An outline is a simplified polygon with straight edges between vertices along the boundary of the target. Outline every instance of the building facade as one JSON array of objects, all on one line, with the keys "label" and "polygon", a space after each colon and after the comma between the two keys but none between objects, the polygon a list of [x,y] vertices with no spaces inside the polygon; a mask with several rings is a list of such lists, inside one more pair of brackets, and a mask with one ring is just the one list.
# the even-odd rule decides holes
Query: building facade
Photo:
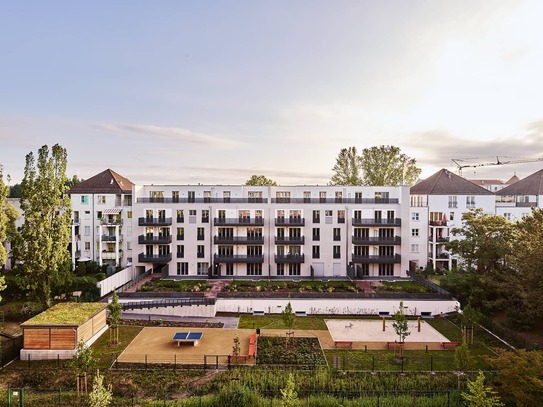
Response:
[{"label": "building facade", "polygon": [[134,262],[141,272],[151,269],[166,276],[180,278],[208,277],[223,278],[325,278],[404,277],[409,263],[407,248],[409,240],[409,187],[397,187],[295,186],[291,187],[219,186],[144,185],[134,187],[133,228],[138,240],[134,240]]}]

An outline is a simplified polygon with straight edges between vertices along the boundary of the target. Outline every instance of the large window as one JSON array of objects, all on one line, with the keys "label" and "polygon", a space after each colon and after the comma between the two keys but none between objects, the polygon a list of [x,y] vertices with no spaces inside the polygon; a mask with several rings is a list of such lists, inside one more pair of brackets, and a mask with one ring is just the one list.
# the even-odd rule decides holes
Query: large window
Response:
[{"label": "large window", "polygon": [[201,276],[206,275],[208,274],[209,264],[208,262],[198,262],[197,265],[197,275]]},{"label": "large window", "polygon": [[209,210],[202,210],[201,222],[204,223],[209,223]]},{"label": "large window", "polygon": [[247,275],[262,275],[262,264],[260,263],[251,263],[247,264]]},{"label": "large window", "polygon": [[184,227],[177,227],[177,240],[184,240]]},{"label": "large window", "polygon": [[457,196],[449,196],[448,199],[448,207],[451,208],[457,208]]},{"label": "large window", "polygon": [[285,268],[283,263],[279,263],[281,264],[277,264],[277,275],[284,276],[285,274]]},{"label": "large window", "polygon": [[184,245],[177,245],[177,258],[184,258]]},{"label": "large window", "polygon": [[82,195],[81,198],[81,204],[89,204],[89,196],[87,195]]},{"label": "large window", "polygon": [[197,240],[204,240],[205,238],[205,229],[202,227],[198,227],[197,230]]},{"label": "large window", "polygon": [[312,258],[317,259],[321,258],[320,257],[320,246],[313,246],[312,249]]},{"label": "large window", "polygon": [[205,256],[205,254],[204,245],[197,245],[197,258],[204,258]]},{"label": "large window", "polygon": [[177,265],[177,275],[188,275],[188,262],[178,262]]},{"label": "large window", "polygon": [[469,208],[475,208],[475,196],[466,196],[466,207]]},{"label": "large window", "polygon": [[333,240],[336,241],[340,241],[341,239],[341,229],[339,228],[334,228],[333,231]]},{"label": "large window", "polygon": [[394,265],[392,264],[380,264],[379,267],[379,276],[393,276],[394,274]]},{"label": "large window", "polygon": [[292,276],[299,276],[301,273],[301,265],[298,263],[291,263],[287,266],[289,266],[289,275]]},{"label": "large window", "polygon": [[333,246],[333,258],[336,259],[337,259],[341,258],[341,246],[337,245],[335,246]]}]

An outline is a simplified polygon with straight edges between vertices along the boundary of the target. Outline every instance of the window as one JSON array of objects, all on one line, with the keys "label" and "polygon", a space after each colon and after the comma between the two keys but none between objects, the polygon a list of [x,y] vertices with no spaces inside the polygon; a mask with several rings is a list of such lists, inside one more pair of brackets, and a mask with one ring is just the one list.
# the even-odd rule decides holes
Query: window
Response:
[{"label": "window", "polygon": [[132,226],[125,226],[126,234],[128,236],[132,236]]},{"label": "window", "polygon": [[132,218],[132,211],[127,211],[127,218],[130,219]]},{"label": "window", "polygon": [[338,223],[345,223],[345,211],[343,210],[338,210]]},{"label": "window", "polygon": [[225,203],[229,203],[230,201],[231,196],[231,192],[229,191],[223,191],[223,202]]},{"label": "window", "polygon": [[311,199],[311,193],[308,191],[304,191],[303,194],[303,202],[306,203],[310,203]]},{"label": "window", "polygon": [[198,262],[197,265],[197,275],[207,275],[208,273],[209,263],[207,262]]},{"label": "window", "polygon": [[198,227],[197,230],[197,240],[204,240],[205,238],[205,231],[203,227]]},{"label": "window", "polygon": [[292,276],[299,276],[301,273],[301,266],[299,263],[295,263],[293,264],[289,264],[289,275]]},{"label": "window", "polygon": [[475,196],[466,196],[466,207],[469,208],[475,208]]},{"label": "window", "polygon": [[85,226],[84,229],[84,235],[86,236],[90,236],[90,226]]},{"label": "window", "polygon": [[196,210],[189,210],[189,216],[196,216]]},{"label": "window", "polygon": [[320,223],[320,211],[318,210],[313,210],[313,223]]},{"label": "window", "polygon": [[179,202],[179,191],[172,191],[172,201],[175,202]]},{"label": "window", "polygon": [[510,221],[511,219],[511,213],[504,213],[504,215],[502,216],[506,217],[504,218]]},{"label": "window", "polygon": [[322,203],[326,203],[326,193],[325,191],[321,191],[320,193],[319,191],[319,201]]},{"label": "window", "polygon": [[262,264],[260,263],[251,263],[247,264],[247,275],[262,275]]},{"label": "window", "polygon": [[320,241],[320,228],[313,228],[313,234],[312,232],[313,240],[314,241]]},{"label": "window", "polygon": [[234,274],[234,267],[233,263],[227,263],[226,266],[226,275],[231,276]]},{"label": "window", "polygon": [[360,203],[364,202],[361,200],[363,199],[362,196],[362,192],[355,192],[355,203]]},{"label": "window", "polygon": [[184,245],[177,245],[177,258],[184,258]]},{"label": "window", "polygon": [[150,191],[150,197],[155,200],[163,200],[164,196],[164,191]]},{"label": "window", "polygon": [[369,276],[369,264],[360,264],[362,265],[357,265],[357,275],[360,276]]},{"label": "window", "polygon": [[188,202],[190,203],[194,203],[195,201],[195,191],[188,191]]},{"label": "window", "polygon": [[276,201],[279,203],[286,203],[290,202],[290,192],[288,191],[277,191],[276,194]]},{"label": "window", "polygon": [[81,198],[81,204],[89,204],[89,196],[87,195],[82,195]]},{"label": "window", "polygon": [[448,199],[448,207],[451,208],[457,208],[457,196],[449,196]]},{"label": "window", "polygon": [[379,267],[379,276],[393,276],[394,274],[394,265],[392,264],[380,264]]},{"label": "window", "polygon": [[106,196],[104,195],[98,195],[97,198],[97,204],[104,205],[102,204],[106,204]]},{"label": "window", "polygon": [[417,244],[412,244],[411,247],[411,252],[414,253],[419,253],[419,245]]},{"label": "window", "polygon": [[207,203],[211,202],[211,191],[205,191],[203,192],[204,202]]},{"label": "window", "polygon": [[88,250],[86,251],[90,250],[90,242],[85,242],[84,246],[84,250]]},{"label": "window", "polygon": [[182,227],[178,227],[177,230],[177,240],[184,240],[184,228]]},{"label": "window", "polygon": [[341,246],[337,245],[335,246],[333,246],[333,258],[337,259],[341,258]]},{"label": "window", "polygon": [[250,191],[249,190],[248,195],[249,202],[258,203],[262,202],[262,199],[263,195],[261,191]]},{"label": "window", "polygon": [[283,275],[285,275],[284,264],[282,263],[278,264],[277,265],[277,275],[285,276]]},{"label": "window", "polygon": [[320,246],[313,246],[312,249],[312,258],[317,259],[321,258],[320,257]]},{"label": "window", "polygon": [[331,210],[325,210],[325,216],[329,217],[333,216],[333,211]]},{"label": "window", "polygon": [[339,228],[334,228],[333,231],[333,240],[336,241],[340,241],[341,239],[341,229]]},{"label": "window", "polygon": [[198,245],[197,248],[197,258],[204,258],[205,254],[204,245]]},{"label": "window", "polygon": [[90,220],[90,211],[85,211],[84,214],[84,219],[86,220]]},{"label": "window", "polygon": [[178,262],[177,265],[177,275],[188,275],[188,262]]},{"label": "window", "polygon": [[449,216],[449,220],[452,221],[454,220],[454,212],[450,212]]},{"label": "window", "polygon": [[389,199],[389,192],[375,192],[374,197],[376,201],[376,202],[387,203]]},{"label": "window", "polygon": [[342,203],[342,192],[338,191],[336,192],[335,193],[335,202],[338,203]]},{"label": "window", "polygon": [[418,237],[419,235],[419,230],[418,228],[414,228],[413,230],[412,228],[412,237]]},{"label": "window", "polygon": [[419,213],[417,212],[413,212],[415,213],[412,213],[411,219],[414,221],[419,221]]}]

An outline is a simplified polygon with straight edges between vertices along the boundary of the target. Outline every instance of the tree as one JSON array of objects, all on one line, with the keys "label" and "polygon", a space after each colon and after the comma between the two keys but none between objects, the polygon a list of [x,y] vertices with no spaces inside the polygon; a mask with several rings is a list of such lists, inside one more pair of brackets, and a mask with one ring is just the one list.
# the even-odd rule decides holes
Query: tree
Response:
[{"label": "tree", "polygon": [[477,377],[474,381],[468,381],[468,392],[462,392],[461,395],[469,407],[497,407],[504,406],[500,399],[492,389],[484,384],[485,378],[484,374],[480,371]]},{"label": "tree", "polygon": [[398,311],[394,314],[394,318],[393,327],[400,340],[400,356],[403,356],[403,344],[406,337],[410,335],[407,317],[405,316],[404,309],[403,301],[401,301]]},{"label": "tree", "polygon": [[474,362],[473,358],[467,344],[464,340],[461,345],[455,348],[454,360],[455,368],[457,369],[458,385],[458,389],[460,389],[461,377],[465,374],[463,373],[470,370],[473,368]]},{"label": "tree", "polygon": [[[111,322],[110,330],[110,343],[115,345],[119,344],[119,337],[118,330],[122,312],[122,306],[119,302],[119,297],[114,289],[111,303],[108,304],[108,309]],[[111,334],[111,333],[113,333],[113,338]]]},{"label": "tree", "polygon": [[291,329],[294,323],[295,317],[291,304],[289,300],[285,308],[282,313],[282,320],[284,324],[288,329],[286,339],[286,345],[288,346],[290,336],[294,333],[291,330]]},{"label": "tree", "polygon": [[477,311],[468,303],[462,311],[462,326],[463,330],[464,342],[467,345],[473,345],[474,341],[474,327],[477,323],[479,319],[479,315]]},{"label": "tree", "polygon": [[98,369],[95,377],[94,377],[92,390],[89,394],[89,403],[90,407],[105,407],[109,406],[112,400],[112,388],[111,384],[107,386],[104,385],[103,382],[104,377],[100,375],[99,371]]},{"label": "tree", "polygon": [[294,378],[292,372],[290,372],[288,377],[285,389],[280,389],[282,397],[282,407],[292,407],[297,405],[298,396],[295,390],[295,383]]},{"label": "tree", "polygon": [[16,184],[10,187],[9,197],[12,198],[21,198],[21,184],[19,183]]},{"label": "tree", "polygon": [[263,175],[252,175],[251,178],[246,181],[244,185],[249,186],[277,186],[276,182],[268,178]]},{"label": "tree", "polygon": [[66,269],[70,256],[67,250],[70,238],[71,228],[71,210],[69,197],[66,193],[66,175],[67,155],[66,150],[57,144],[52,148],[51,153],[46,145],[39,149],[37,163],[32,152],[27,155],[23,181],[21,187],[21,208],[24,213],[25,222],[20,228],[13,251],[14,257],[18,261],[17,270],[22,275],[24,288],[29,288],[40,302],[49,307],[51,303],[51,290],[53,286],[62,280],[62,273],[69,273],[70,267]]},{"label": "tree", "polygon": [[466,271],[476,271],[484,275],[489,275],[496,271],[504,270],[507,266],[507,261],[512,252],[513,246],[512,244],[515,237],[515,231],[512,223],[502,216],[498,215],[484,213],[481,208],[476,208],[464,213],[462,217],[462,228],[452,228],[451,233],[455,236],[459,236],[462,238],[453,240],[446,244],[446,248],[454,254],[458,254],[464,260]]},{"label": "tree", "polygon": [[382,145],[377,147],[366,148],[362,151],[361,158],[362,185],[377,186],[388,186],[405,185],[412,186],[417,180],[422,170],[416,166],[416,160],[402,153],[399,147]]},{"label": "tree", "polygon": [[[14,206],[8,203],[9,186],[4,183],[3,172],[2,166],[0,164],[0,268],[2,268],[7,262],[8,255],[5,244],[12,239],[15,233],[15,220],[20,216]],[[0,276],[0,292],[6,288],[4,276]],[[0,295],[0,302],[2,298]],[[9,181],[9,175],[8,177],[8,183]]]},{"label": "tree", "polygon": [[330,185],[340,185],[357,186],[362,185],[361,170],[362,163],[361,158],[358,154],[356,147],[342,148],[336,159],[336,163],[332,169],[335,172],[330,181]]},{"label": "tree", "polygon": [[77,346],[76,352],[71,362],[71,365],[74,369],[76,376],[76,381],[78,397],[81,391],[87,394],[87,375],[90,370],[95,366],[96,362],[92,354],[93,354],[92,349],[86,346],[84,342],[80,341]]},{"label": "tree", "polygon": [[497,372],[497,376],[495,380],[495,387],[502,399],[510,405],[529,406],[534,406],[541,405],[541,400],[543,400],[543,351],[529,351],[523,350],[507,351],[503,349],[496,349],[497,355],[485,358]]}]

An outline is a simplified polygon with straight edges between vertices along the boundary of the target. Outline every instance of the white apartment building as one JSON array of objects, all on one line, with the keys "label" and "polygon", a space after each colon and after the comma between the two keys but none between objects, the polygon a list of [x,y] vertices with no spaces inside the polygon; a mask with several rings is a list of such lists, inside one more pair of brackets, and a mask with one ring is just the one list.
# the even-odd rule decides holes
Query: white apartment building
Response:
[{"label": "white apartment building", "polygon": [[133,223],[134,261],[139,273],[151,269],[162,272],[164,276],[179,278],[209,277],[222,278],[343,278],[348,275],[355,278],[372,277],[405,277],[409,262],[409,187],[277,186],[256,187],[252,186],[192,185],[145,185],[133,187]]},{"label": "white apartment building", "polygon": [[108,169],[72,187],[68,193],[71,197],[72,215],[72,229],[70,250],[74,267],[77,262],[94,261],[101,265],[106,264],[120,267],[124,267],[132,263],[132,193],[133,183],[112,170]]},{"label": "white apartment building", "polygon": [[496,208],[495,213],[503,216],[507,219],[513,221],[519,220],[523,217],[529,215],[532,207],[543,208],[543,169],[535,173],[504,188],[496,192]]},{"label": "white apartment building", "polygon": [[[452,236],[451,229],[462,227],[462,214],[473,208],[481,208],[485,213],[494,214],[496,205],[494,193],[471,182],[447,170],[443,169],[428,178],[411,187],[410,194],[411,236],[411,269],[423,267],[430,263],[434,269],[450,269],[456,265],[458,258],[445,249],[445,245],[450,239],[461,238]],[[413,253],[413,245],[417,246],[419,253]],[[422,246],[428,249],[426,251],[422,250]]]}]

